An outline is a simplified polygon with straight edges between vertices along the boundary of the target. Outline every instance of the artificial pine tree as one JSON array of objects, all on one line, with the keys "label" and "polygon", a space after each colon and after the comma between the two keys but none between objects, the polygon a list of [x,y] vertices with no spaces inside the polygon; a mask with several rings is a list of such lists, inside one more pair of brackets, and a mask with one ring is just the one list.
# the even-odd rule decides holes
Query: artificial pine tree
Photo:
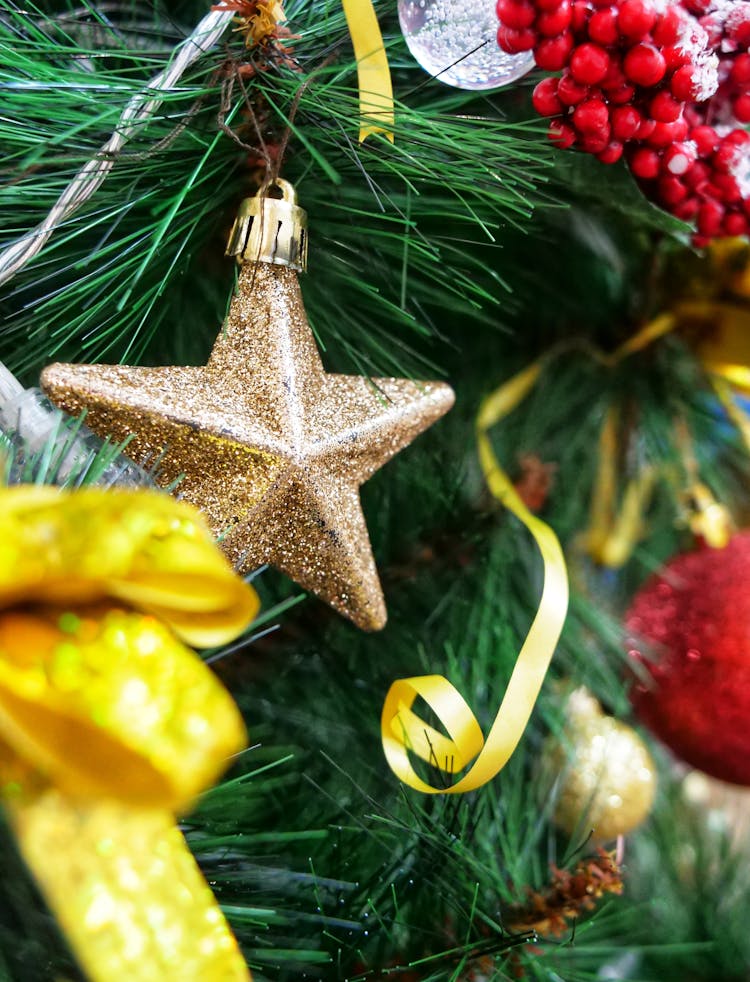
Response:
[{"label": "artificial pine tree", "polygon": [[[629,691],[677,690],[692,661],[708,660],[712,679],[746,678],[747,631],[733,623],[731,650],[707,651],[724,627],[698,598],[701,650],[688,645],[652,675],[640,624],[624,617],[639,586],[680,551],[723,547],[748,514],[748,425],[734,389],[743,361],[750,256],[741,242],[694,252],[690,227],[648,203],[625,169],[554,147],[532,109],[533,74],[501,90],[463,91],[428,77],[409,55],[394,7],[376,2],[397,100],[392,142],[380,132],[359,143],[357,76],[347,21],[340,3],[293,0],[283,12],[273,3],[224,3],[239,19],[200,50],[188,39],[209,8],[195,0],[0,4],[2,185],[2,360],[28,388],[52,361],[203,366],[230,305],[235,267],[223,254],[238,204],[278,175],[293,183],[309,219],[310,259],[301,294],[327,373],[444,380],[456,389],[456,408],[364,485],[362,504],[388,607],[388,625],[364,634],[272,568],[250,573],[262,610],[242,638],[205,655],[243,711],[252,745],[179,824],[257,980],[424,980],[743,979],[750,968],[750,948],[744,924],[748,846],[740,793],[692,771],[634,720]],[[466,794],[425,796],[398,782],[383,754],[378,716],[393,680],[436,673],[452,681],[487,734],[540,600],[543,567],[529,529],[491,494],[476,455],[475,422],[483,398],[533,365],[535,382],[488,435],[526,507],[553,529],[563,546],[572,593],[567,620],[530,723],[508,765],[488,784]],[[0,885],[0,977],[17,982],[83,977],[5,826]],[[1,386],[4,471],[8,482],[73,485],[121,480],[109,444],[70,470],[70,448],[81,422],[54,417],[41,445],[29,443],[16,390]],[[629,765],[648,770],[655,758],[659,785],[648,817],[634,830],[604,821],[634,800]],[[689,709],[721,731],[723,702],[701,705],[693,682]],[[160,481],[160,460],[126,471],[129,483]],[[576,710],[594,698],[593,717],[576,726]],[[67,188],[79,207],[63,214],[57,200]],[[142,978],[183,978],[143,964]],[[149,90],[149,80],[175,64],[180,70]],[[417,764],[432,785],[452,777]],[[441,722],[422,704],[420,715],[439,730]],[[47,220],[53,234],[28,236]]]}]

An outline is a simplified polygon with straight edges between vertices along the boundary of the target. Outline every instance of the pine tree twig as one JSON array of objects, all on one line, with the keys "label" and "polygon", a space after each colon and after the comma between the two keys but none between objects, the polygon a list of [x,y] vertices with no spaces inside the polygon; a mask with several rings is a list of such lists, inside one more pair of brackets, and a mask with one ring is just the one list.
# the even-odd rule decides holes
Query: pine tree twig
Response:
[{"label": "pine tree twig", "polygon": [[108,176],[125,145],[143,124],[151,118],[162,103],[165,95],[179,80],[187,69],[220,39],[232,19],[232,12],[211,12],[201,20],[191,35],[176,49],[170,64],[129,101],[122,113],[113,133],[92,159],[83,166],[60,196],[46,217],[37,227],[15,242],[0,254],[0,285],[7,282],[40,252],[55,230],[95,193]]}]

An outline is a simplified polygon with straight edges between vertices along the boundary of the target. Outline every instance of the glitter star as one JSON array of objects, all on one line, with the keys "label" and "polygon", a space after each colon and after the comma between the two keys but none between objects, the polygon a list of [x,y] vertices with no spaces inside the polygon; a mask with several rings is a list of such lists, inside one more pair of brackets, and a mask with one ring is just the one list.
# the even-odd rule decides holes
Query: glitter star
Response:
[{"label": "glitter star", "polygon": [[206,366],[157,368],[55,364],[43,370],[42,387],[57,405],[75,415],[87,408],[86,422],[96,433],[122,440],[133,434],[127,451],[138,460],[161,458],[160,479],[165,485],[180,479],[177,492],[203,510],[227,555],[240,571],[248,571],[268,562],[364,629],[377,630],[386,623],[385,605],[359,499],[359,486],[395,454],[452,407],[453,391],[443,383],[347,376],[325,373],[304,309],[295,271],[267,263],[250,263],[241,268],[239,289]]}]

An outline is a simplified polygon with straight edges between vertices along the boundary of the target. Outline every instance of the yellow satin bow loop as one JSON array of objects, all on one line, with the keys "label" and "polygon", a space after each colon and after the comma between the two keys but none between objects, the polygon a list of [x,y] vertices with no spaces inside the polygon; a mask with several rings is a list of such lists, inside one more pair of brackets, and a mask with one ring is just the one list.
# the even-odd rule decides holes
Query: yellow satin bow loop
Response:
[{"label": "yellow satin bow loop", "polygon": [[[231,698],[211,672],[176,636],[237,636],[258,609],[255,592],[235,577],[194,508],[157,493],[90,489],[68,493],[49,488],[20,487],[0,490],[0,795],[22,851],[88,977],[96,982],[155,982],[170,978],[233,982],[251,978],[225,920],[175,824],[175,817],[215,780],[229,757],[246,746],[244,724]],[[183,545],[186,568],[177,565]]]},{"label": "yellow satin bow loop", "polygon": [[[527,527],[540,549],[544,565],[544,584],[538,610],[519,654],[500,707],[485,742],[478,723],[464,699],[448,680],[436,675],[399,680],[392,685],[386,697],[381,720],[381,734],[385,755],[392,770],[403,783],[423,793],[463,793],[480,787],[496,776],[510,758],[522,736],[533,709],[562,629],[567,611],[568,585],[565,561],[555,533],[527,509],[499,464],[488,437],[488,431],[520,402],[537,381],[542,365],[537,362],[499,388],[480,407],[476,423],[479,458],[490,492]],[[434,787],[421,779],[412,766],[409,756],[410,751],[450,775],[474,762],[469,771],[449,787]],[[418,695],[429,705],[447,732],[447,737],[422,721],[411,708]]]},{"label": "yellow satin bow loop", "polygon": [[39,601],[58,604],[88,602],[110,597],[157,616],[192,646],[211,647],[228,643],[255,617],[259,604],[256,593],[237,577],[208,534],[198,511],[159,492],[92,489],[64,496],[52,487],[20,487],[4,489],[0,533],[0,608],[32,596]]},{"label": "yellow satin bow loop", "polygon": [[391,75],[383,40],[372,0],[341,0],[347,22],[357,63],[361,123],[358,142],[363,142],[370,135],[382,133],[393,143],[394,137],[394,107]]}]

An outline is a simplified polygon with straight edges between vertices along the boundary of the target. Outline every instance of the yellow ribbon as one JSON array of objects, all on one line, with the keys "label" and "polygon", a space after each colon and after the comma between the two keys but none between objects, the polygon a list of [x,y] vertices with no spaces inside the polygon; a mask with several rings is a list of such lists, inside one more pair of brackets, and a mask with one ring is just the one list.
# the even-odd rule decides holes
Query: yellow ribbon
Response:
[{"label": "yellow ribbon", "polygon": [[0,491],[0,794],[22,851],[88,976],[96,982],[156,982],[168,978],[229,982],[251,978],[225,920],[177,828],[174,817],[214,781],[230,756],[245,747],[245,727],[231,698],[210,671],[177,637],[213,644],[237,635],[258,610],[257,595],[232,573],[194,508],[157,493],[91,490],[66,493],[50,488],[19,487]]},{"label": "yellow ribbon", "polygon": [[[491,493],[527,527],[539,547],[544,565],[544,584],[538,610],[519,654],[498,712],[485,741],[478,723],[464,699],[448,680],[438,674],[395,681],[387,694],[381,718],[381,736],[387,761],[398,778],[410,787],[428,794],[461,793],[479,788],[497,775],[511,757],[527,725],[564,624],[568,601],[568,584],[565,562],[556,534],[528,510],[499,464],[488,437],[488,431],[520,402],[537,381],[541,368],[539,361],[523,371],[493,393],[480,407],[476,423],[479,460]],[[449,787],[435,787],[420,778],[410,763],[410,752],[452,776],[475,760],[469,771]],[[410,709],[418,696],[425,700],[446,730],[447,736],[424,722]]]},{"label": "yellow ribbon", "polygon": [[619,509],[615,508],[617,489],[618,414],[615,407],[610,407],[601,430],[598,452],[598,466],[592,493],[589,526],[584,536],[586,551],[599,563],[614,569],[622,567],[630,556],[643,530],[643,515],[652,493],[656,480],[656,470],[652,467],[645,467],[638,476],[628,481]]},{"label": "yellow ribbon", "polygon": [[[394,106],[391,76],[383,39],[372,0],[341,0],[348,27],[357,64],[360,116],[359,143],[371,135],[381,133],[394,142]],[[259,0],[255,3],[222,0],[212,6],[212,10],[237,10],[240,29],[245,33],[247,47],[260,43],[273,36],[274,29],[286,19],[282,4],[277,0]]]},{"label": "yellow ribbon", "polygon": [[351,38],[357,65],[361,123],[358,141],[363,142],[370,135],[382,133],[393,143],[394,137],[394,108],[391,76],[383,40],[372,0],[341,0]]}]

